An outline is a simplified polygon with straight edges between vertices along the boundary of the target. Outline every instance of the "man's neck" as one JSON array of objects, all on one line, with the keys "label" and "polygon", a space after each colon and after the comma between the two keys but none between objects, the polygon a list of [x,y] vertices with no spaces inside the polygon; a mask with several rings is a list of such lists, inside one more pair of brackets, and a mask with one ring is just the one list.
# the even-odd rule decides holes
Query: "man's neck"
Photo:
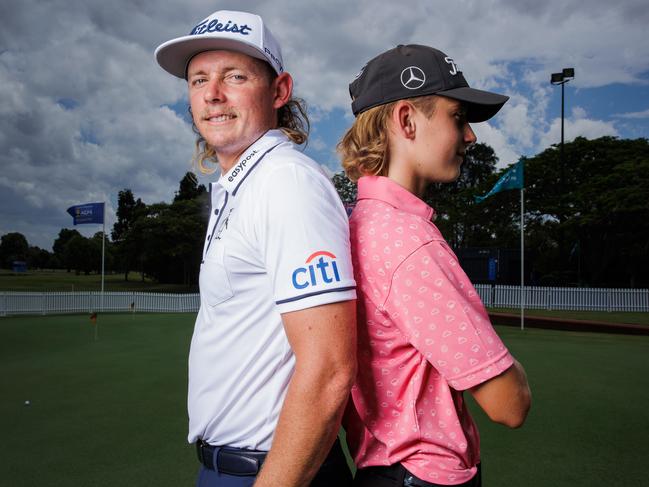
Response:
[{"label": "man's neck", "polygon": [[225,155],[217,153],[217,157],[219,164],[221,168],[221,173],[226,174],[237,162],[241,156],[248,148],[247,148],[239,152]]},{"label": "man's neck", "polygon": [[236,165],[240,158],[270,130],[272,130],[272,127],[261,132],[255,140],[247,146],[243,148],[234,149],[230,151],[216,151],[217,159],[221,168],[221,174],[225,174]]}]

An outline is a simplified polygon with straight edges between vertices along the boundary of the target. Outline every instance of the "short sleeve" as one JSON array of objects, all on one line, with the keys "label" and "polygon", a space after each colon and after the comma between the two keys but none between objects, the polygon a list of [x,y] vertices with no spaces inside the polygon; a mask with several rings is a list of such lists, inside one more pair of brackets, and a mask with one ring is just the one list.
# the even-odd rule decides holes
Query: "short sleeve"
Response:
[{"label": "short sleeve", "polygon": [[398,328],[455,390],[465,390],[488,380],[502,373],[513,364],[513,358],[494,330],[479,296],[446,242],[436,240],[422,246],[405,259],[393,275],[390,291],[384,304],[384,308]]},{"label": "short sleeve", "polygon": [[331,182],[322,174],[310,167],[296,163],[280,165],[269,173],[259,203],[262,214],[257,229],[268,274],[271,280],[275,301],[280,313],[288,312],[356,298],[355,284],[351,262],[348,219],[341,202]]}]

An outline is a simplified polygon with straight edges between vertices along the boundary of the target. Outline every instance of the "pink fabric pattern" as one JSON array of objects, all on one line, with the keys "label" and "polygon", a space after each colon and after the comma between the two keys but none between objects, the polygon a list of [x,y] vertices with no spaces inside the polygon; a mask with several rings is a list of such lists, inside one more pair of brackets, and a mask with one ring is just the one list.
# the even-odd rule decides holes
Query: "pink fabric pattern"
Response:
[{"label": "pink fabric pattern", "polygon": [[514,363],[512,357],[493,329],[479,296],[460,266],[456,257],[432,221],[434,211],[421,200],[388,178],[380,177],[364,177],[359,180],[359,200],[350,219],[352,255],[358,294],[359,328],[359,371],[345,419],[347,439],[358,468],[399,463],[423,480],[444,485],[460,484],[474,477],[479,459],[479,437],[477,429],[464,403],[462,392],[502,373]]}]

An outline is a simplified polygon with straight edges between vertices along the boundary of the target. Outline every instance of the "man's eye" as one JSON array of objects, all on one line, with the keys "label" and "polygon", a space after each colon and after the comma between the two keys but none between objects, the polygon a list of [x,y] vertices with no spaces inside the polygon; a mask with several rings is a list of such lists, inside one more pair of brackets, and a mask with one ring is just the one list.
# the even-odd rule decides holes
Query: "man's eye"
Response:
[{"label": "man's eye", "polygon": [[191,86],[199,86],[206,82],[206,79],[204,78],[198,78],[193,80],[192,80],[191,84],[193,85]]}]

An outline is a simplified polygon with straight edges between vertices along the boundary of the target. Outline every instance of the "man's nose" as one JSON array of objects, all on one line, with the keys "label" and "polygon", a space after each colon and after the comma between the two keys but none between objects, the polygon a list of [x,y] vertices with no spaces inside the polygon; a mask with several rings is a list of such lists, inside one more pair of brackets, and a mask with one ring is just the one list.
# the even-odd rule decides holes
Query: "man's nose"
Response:
[{"label": "man's nose", "polygon": [[217,79],[212,79],[207,81],[207,85],[204,91],[204,97],[206,102],[218,102],[223,101],[224,97],[224,93],[220,81]]}]

